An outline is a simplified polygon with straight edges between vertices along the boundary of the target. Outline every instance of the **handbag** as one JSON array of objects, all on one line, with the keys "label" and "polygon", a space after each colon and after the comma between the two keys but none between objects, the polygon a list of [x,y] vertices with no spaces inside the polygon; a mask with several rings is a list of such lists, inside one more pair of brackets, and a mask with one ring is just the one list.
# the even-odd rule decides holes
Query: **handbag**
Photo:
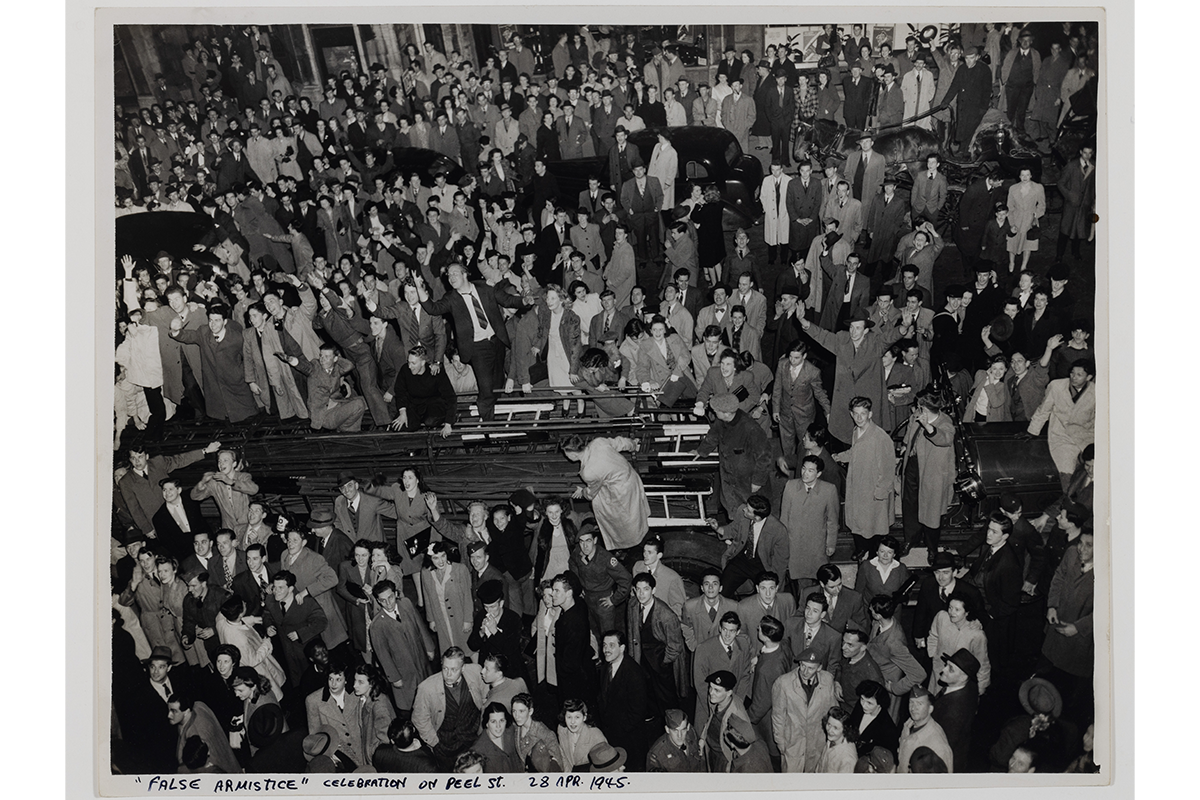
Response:
[{"label": "handbag", "polygon": [[1040,239],[1040,227],[1036,222],[1027,229],[1025,237],[1027,241],[1036,241]]}]

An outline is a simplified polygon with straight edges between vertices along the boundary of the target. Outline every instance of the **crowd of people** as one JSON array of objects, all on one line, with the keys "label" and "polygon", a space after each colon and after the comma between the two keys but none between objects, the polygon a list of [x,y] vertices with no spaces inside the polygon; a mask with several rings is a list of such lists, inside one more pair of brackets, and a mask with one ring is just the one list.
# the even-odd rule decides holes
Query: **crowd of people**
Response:
[{"label": "crowd of people", "polygon": [[[995,172],[966,187],[948,243],[937,223],[948,193],[938,154],[916,167],[910,191],[864,132],[849,160],[791,165],[795,121],[839,114],[852,128],[910,119],[962,147],[989,106],[999,106],[1034,139],[1054,138],[1071,76],[1087,81],[1094,40],[1068,26],[1044,59],[1021,26],[982,27],[931,50],[914,37],[902,52],[826,27],[821,72],[805,74],[791,54],[730,52],[694,91],[672,46],[644,55],[634,41],[565,33],[540,72],[521,36],[481,65],[409,45],[403,61],[329,79],[319,99],[295,91],[263,30],[235,28],[185,46],[180,67],[192,85],[155,84],[156,103],[117,121],[117,213],[200,211],[212,224],[190,253],[118,258],[113,582],[113,768],[133,772],[533,771],[828,772],[1091,771],[1094,438],[1097,371],[1090,322],[1067,283],[1089,267],[1080,248],[1092,238],[1096,148],[1086,143],[1063,169],[1056,259],[1036,258],[1047,195],[1026,168],[1010,186]],[[628,439],[567,437],[561,450],[581,471],[573,499],[538,496],[528,488],[456,522],[411,467],[392,485],[346,471],[337,478],[339,497],[302,520],[268,504],[239,452],[218,442],[180,455],[158,455],[159,444],[186,423],[306,419],[315,431],[455,431],[464,395],[490,420],[497,396],[548,388],[562,395],[562,416],[625,417],[644,400],[711,424],[696,453],[718,453],[720,514],[709,523],[726,550],[689,600],[682,577],[666,565]],[[940,540],[954,498],[955,444],[961,424],[1022,422],[1024,440],[1046,433],[1063,496],[1042,510],[1006,494],[977,537],[954,552]],[[727,247],[718,186],[693,185],[684,198],[668,125],[724,126],[751,152],[751,135],[771,139],[770,169],[761,186],[765,258],[742,229]],[[458,184],[394,167],[395,147],[434,149],[463,168]],[[576,198],[563,198],[548,164],[598,155],[606,165]],[[1025,713],[972,742],[975,720],[1018,702]],[[841,530],[853,535],[853,590],[832,560]],[[627,137],[645,126],[659,131],[648,165]],[[173,473],[215,454],[215,468],[187,487]],[[931,574],[912,577],[902,557],[924,546]],[[948,252],[957,252],[966,281],[946,284]]]}]

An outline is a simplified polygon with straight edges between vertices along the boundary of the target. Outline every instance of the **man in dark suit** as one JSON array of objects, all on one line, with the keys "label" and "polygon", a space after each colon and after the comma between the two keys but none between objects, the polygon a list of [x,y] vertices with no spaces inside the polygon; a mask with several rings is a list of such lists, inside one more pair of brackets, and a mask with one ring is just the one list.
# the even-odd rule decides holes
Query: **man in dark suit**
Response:
[{"label": "man in dark suit", "polygon": [[615,336],[619,345],[623,336],[624,328],[631,316],[626,309],[617,310],[617,299],[612,290],[606,289],[600,293],[601,311],[593,316],[589,324],[589,346],[598,348],[607,336]]},{"label": "man in dark suit", "polygon": [[832,277],[825,297],[824,306],[819,324],[827,330],[840,330],[847,321],[856,318],[865,318],[871,297],[869,278],[859,273],[860,255],[853,252],[847,256],[844,270],[838,270]]},{"label": "man in dark suit", "polygon": [[627,607],[626,622],[629,644],[629,657],[639,663],[646,676],[656,715],[660,715],[665,709],[679,706],[679,693],[675,675],[678,661],[685,650],[679,619],[664,600],[653,596],[658,580],[648,572],[642,572],[633,578],[631,597]]},{"label": "man in dark suit", "polygon": [[198,638],[202,642],[210,662],[215,660],[217,648],[222,645],[216,631],[216,618],[221,606],[230,595],[228,591],[210,583],[210,575],[203,570],[196,572],[184,572],[187,583],[188,594],[183,601],[182,632],[181,641],[186,646],[192,646]]},{"label": "man in dark suit", "polygon": [[[797,283],[787,279],[777,289],[779,311],[778,315],[770,317],[767,322],[762,342],[764,364],[775,364],[784,355],[791,344],[801,338],[802,329],[800,323],[806,311],[800,301],[808,297],[808,283]],[[797,266],[803,266],[803,257]],[[785,277],[790,278],[789,274],[785,273]]]},{"label": "man in dark suit", "polygon": [[263,544],[255,543],[248,546],[244,552],[245,570],[235,575],[230,588],[232,592],[245,602],[245,615],[259,617],[263,615],[265,603],[271,592],[271,584],[274,572],[267,563],[267,550]]},{"label": "man in dark suit", "polygon": [[436,315],[451,314],[454,325],[461,360],[471,365],[477,381],[479,415],[482,420],[491,420],[494,414],[495,388],[503,380],[504,351],[511,345],[500,307],[518,309],[524,304],[521,297],[501,291],[482,282],[469,282],[465,267],[459,264],[450,264],[445,273],[452,289],[440,301],[432,301],[422,280],[418,287],[422,307],[427,313]]},{"label": "man in dark suit", "polygon": [[851,62],[850,75],[843,79],[844,104],[843,113],[847,127],[852,129],[861,130],[866,127],[868,113],[873,90],[873,81],[868,76],[863,76],[861,64],[856,60]]},{"label": "man in dark suit", "polygon": [[790,220],[789,247],[793,260],[797,254],[806,255],[813,239],[821,229],[820,211],[823,201],[823,190],[820,181],[812,176],[812,166],[810,162],[802,162],[798,168],[797,176],[788,182],[785,199],[787,212]]},{"label": "man in dark suit", "polygon": [[[500,576],[483,581],[474,593],[479,605],[475,613],[472,630],[466,643],[476,654],[475,659],[481,664],[490,656],[496,654],[502,655],[507,666],[506,677],[523,679],[529,684],[521,642],[521,617],[517,612],[507,606],[504,581]],[[473,565],[478,544],[486,554],[486,547],[480,541],[471,544]],[[485,574],[496,569],[489,565],[485,570]]]},{"label": "man in dark suit", "polygon": [[146,194],[148,179],[151,173],[151,161],[154,157],[150,150],[145,136],[138,134],[134,145],[129,152],[129,169],[137,190],[138,194]]},{"label": "man in dark suit", "polygon": [[953,237],[966,267],[970,268],[980,259],[983,236],[987,224],[994,216],[994,207],[997,202],[1006,202],[1006,198],[1000,190],[1004,179],[997,174],[988,174],[968,186],[959,201],[958,214],[954,227]]},{"label": "man in dark suit", "polygon": [[554,220],[538,232],[536,241],[537,263],[540,267],[539,272],[548,276],[547,270],[565,246],[571,245],[567,211],[559,206],[555,211]]},{"label": "man in dark suit", "polygon": [[[339,490],[343,493],[335,501],[335,510],[331,511],[327,506],[314,509],[309,521],[312,534],[306,546],[324,559],[335,575],[339,573],[341,564],[352,559],[354,544],[348,535],[337,528],[344,525],[346,530],[354,532],[357,539],[368,539],[372,541],[384,541],[378,508],[385,506],[385,501],[359,491],[357,481],[347,473],[343,472],[338,477]],[[344,620],[348,619],[353,603],[338,592],[328,592],[333,606]],[[352,493],[356,496],[357,506],[351,501],[350,506],[358,508],[356,513],[347,507],[347,495]],[[370,532],[377,532],[377,539],[370,536]],[[386,504],[386,510],[391,511],[391,504]],[[339,524],[335,528],[335,514]]]},{"label": "man in dark suit", "polygon": [[406,350],[401,345],[400,338],[382,316],[371,316],[370,321],[372,340],[372,349],[378,368],[377,374],[379,388],[383,393],[384,399],[389,405],[389,411],[395,414],[395,406],[393,393],[396,377],[399,371],[407,362]]},{"label": "man in dark suit", "polygon": [[[602,649],[604,663],[600,669],[600,692],[597,707],[598,726],[610,744],[625,748],[627,755],[626,768],[632,771],[643,771],[649,743],[645,731],[651,727],[656,714],[651,702],[645,673],[632,657],[627,656],[627,638],[623,631],[613,630],[603,634]],[[657,711],[660,716],[665,709]]]},{"label": "man in dark suit", "polygon": [[[710,524],[727,546],[722,556],[722,584],[728,597],[736,597],[737,590],[747,578],[753,582],[765,571],[775,572],[778,582],[787,571],[789,563],[790,535],[779,519],[771,514],[771,502],[761,494],[753,494],[731,516],[731,524],[719,529],[713,520]],[[754,628],[746,625],[748,634]]]},{"label": "man in dark suit", "polygon": [[[408,352],[419,344],[426,348],[431,372],[436,375],[440,371],[446,348],[446,333],[444,321],[441,317],[424,312],[421,308],[417,287],[412,283],[404,283],[403,288],[403,301],[390,304],[380,304],[374,309],[368,303],[368,311],[384,319],[395,319],[400,329],[398,364],[390,382],[385,384],[381,380],[381,386],[386,386],[386,393],[392,393],[396,375],[406,362]],[[396,340],[390,333],[387,338]]]},{"label": "man in dark suit", "polygon": [[870,623],[862,596],[854,590],[843,585],[842,573],[835,564],[824,564],[818,569],[816,577],[829,604],[827,609],[826,622],[835,630],[842,634],[848,627],[863,631],[870,631]]},{"label": "man in dark suit", "polygon": [[979,704],[977,676],[982,664],[967,648],[961,648],[954,653],[941,655],[943,663],[938,681],[946,687],[935,697],[932,719],[940,725],[953,752],[955,768],[965,772],[968,761],[973,723]]},{"label": "man in dark suit", "polygon": [[229,152],[221,159],[217,176],[217,187],[219,192],[227,192],[237,185],[259,180],[243,151],[242,143],[240,139],[234,136],[228,136],[226,142]]},{"label": "man in dark suit", "polygon": [[178,572],[180,576],[192,575],[201,572],[209,572],[211,584],[217,582],[216,573],[220,566],[220,562],[213,547],[213,536],[206,528],[192,532],[192,554],[186,557],[180,564]]},{"label": "man in dark suit", "polygon": [[626,213],[633,237],[633,243],[639,262],[650,261],[660,261],[662,256],[662,245],[660,229],[660,212],[662,208],[663,194],[660,182],[657,178],[647,175],[646,166],[639,162],[632,165],[632,177],[623,183],[620,190],[620,204]]},{"label": "man in dark suit", "polygon": [[633,168],[644,163],[639,151],[632,144],[628,143],[628,132],[624,126],[618,123],[615,129],[615,142],[608,154],[608,174],[611,188],[615,192],[621,191],[624,184],[633,177]]},{"label": "man in dark suit", "polygon": [[770,134],[772,143],[771,158],[780,162],[785,168],[791,165],[789,148],[791,127],[796,108],[796,100],[794,90],[788,84],[788,77],[785,72],[777,70],[775,74],[775,86],[766,90],[763,94],[765,115],[770,125]]},{"label": "man in dark suit", "polygon": [[900,84],[896,80],[896,70],[894,65],[889,63],[883,67],[883,85],[878,88],[877,104],[876,127],[883,128],[898,126],[903,119],[904,109],[904,103]]},{"label": "man in dark suit", "polygon": [[274,576],[272,583],[272,596],[267,599],[264,621],[267,625],[267,635],[273,638],[282,648],[282,657],[290,686],[298,687],[309,663],[305,655],[305,645],[320,636],[327,626],[327,619],[320,605],[310,597],[301,602],[295,598],[296,576],[290,571],[282,570]]},{"label": "man in dark suit", "polygon": [[987,547],[971,571],[972,581],[981,592],[987,614],[984,622],[988,643],[989,658],[995,676],[1002,677],[1012,651],[1012,623],[1019,608],[1023,583],[1021,563],[1014,547],[1008,542],[1013,530],[1013,522],[1002,513],[996,512],[989,518],[986,539]]},{"label": "man in dark suit", "polygon": [[676,303],[683,306],[695,320],[704,305],[704,298],[700,289],[695,284],[691,283],[691,273],[685,268],[679,268],[672,274],[672,281],[676,285],[678,292],[676,299]]},{"label": "man in dark suit", "polygon": [[823,592],[817,591],[807,595],[803,608],[799,608],[791,617],[784,621],[784,644],[796,658],[805,650],[810,648],[816,652],[822,669],[834,674],[841,658],[842,636],[822,620],[828,608],[828,601]]},{"label": "man in dark suit", "polygon": [[237,537],[234,531],[227,528],[220,528],[215,535],[216,557],[210,564],[212,575],[211,583],[228,591],[232,591],[232,584],[235,576],[245,571],[247,567],[245,553],[237,547]]},{"label": "man in dark suit", "polygon": [[158,544],[182,563],[192,554],[192,538],[194,533],[208,529],[208,523],[203,519],[199,503],[180,491],[179,483],[175,479],[167,477],[159,481],[165,503],[153,514],[151,521]]},{"label": "man in dark suit", "polygon": [[599,176],[591,175],[588,178],[588,188],[579,193],[577,208],[587,210],[590,220],[597,223],[604,212],[602,201],[604,190],[601,189]]},{"label": "man in dark suit", "polygon": [[[334,543],[335,551],[345,561],[352,553],[352,540],[365,539],[374,542],[384,542],[381,517],[395,515],[391,505],[381,498],[361,492],[356,476],[347,470],[338,473],[337,484],[340,495],[335,499],[332,513],[326,508],[314,509],[310,522],[311,529],[322,541]],[[335,524],[341,537],[330,537]],[[341,560],[336,563],[330,562],[330,566],[336,571]],[[315,552],[324,555],[322,550],[314,547]]]}]

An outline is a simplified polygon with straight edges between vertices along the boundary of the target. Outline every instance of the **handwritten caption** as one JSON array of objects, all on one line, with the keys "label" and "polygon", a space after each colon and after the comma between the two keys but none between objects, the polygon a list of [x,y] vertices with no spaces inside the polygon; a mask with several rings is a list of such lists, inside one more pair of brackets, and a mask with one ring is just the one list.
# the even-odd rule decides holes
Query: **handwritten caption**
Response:
[{"label": "handwritten caption", "polygon": [[[252,792],[296,792],[313,788],[354,790],[377,789],[428,791],[463,791],[514,790],[518,787],[506,783],[504,776],[455,776],[418,779],[408,776],[398,777],[361,775],[356,777],[315,778],[301,777],[283,779],[265,778],[226,778],[163,776],[152,776],[145,782],[147,793],[205,792],[214,794]],[[553,775],[527,775],[519,785],[520,789],[553,789],[606,790],[631,788],[630,776],[619,774],[597,775],[575,774]]]}]

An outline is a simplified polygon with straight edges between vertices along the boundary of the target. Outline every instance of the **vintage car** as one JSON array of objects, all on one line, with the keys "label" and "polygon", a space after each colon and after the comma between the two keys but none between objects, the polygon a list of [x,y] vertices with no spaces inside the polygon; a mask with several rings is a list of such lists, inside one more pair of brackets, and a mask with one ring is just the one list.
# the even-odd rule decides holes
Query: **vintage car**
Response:
[{"label": "vintage car", "polygon": [[424,148],[408,147],[397,147],[392,150],[394,168],[393,175],[398,173],[406,176],[414,172],[420,175],[422,184],[429,187],[434,186],[434,176],[440,172],[445,173],[448,185],[455,185],[467,173],[458,162],[440,152]]},{"label": "vintage car", "polygon": [[[721,194],[727,228],[753,225],[762,216],[762,209],[757,199],[758,190],[763,178],[761,162],[743,152],[735,136],[725,129],[699,126],[666,128],[667,135],[678,154],[678,175],[675,195],[677,202],[688,197],[693,184],[715,184]],[[607,156],[550,162],[546,169],[557,178],[560,194],[565,201],[574,203],[580,192],[586,190],[588,176],[600,176],[603,186],[608,184]],[[629,140],[638,150],[644,162],[649,164],[657,138],[656,131],[645,129],[631,134]]]},{"label": "vintage car", "polygon": [[177,261],[186,258],[199,266],[214,265],[218,261],[207,251],[194,251],[193,246],[206,238],[215,228],[212,218],[204,213],[153,211],[117,217],[116,222],[116,239],[117,275],[121,276],[120,257],[131,254],[138,262],[151,263],[158,252],[167,252]]},{"label": "vintage car", "polygon": [[[939,215],[938,228],[947,233],[957,216],[958,202],[966,187],[990,169],[1008,181],[1015,181],[1023,169],[1030,169],[1034,181],[1042,182],[1043,162],[1035,144],[1015,128],[1003,113],[993,109],[988,111],[974,135],[966,153],[957,155],[942,153],[939,139],[934,133],[915,126],[886,129],[875,134],[873,150],[884,155],[889,174],[897,178],[899,191],[906,192],[911,188],[913,175],[924,167],[925,159],[930,154],[941,154],[941,169],[949,183],[949,196]],[[812,122],[801,122],[796,126],[793,152],[797,161],[808,160],[823,163],[832,158],[843,161],[857,149],[862,132],[831,120],[816,120]]]}]

